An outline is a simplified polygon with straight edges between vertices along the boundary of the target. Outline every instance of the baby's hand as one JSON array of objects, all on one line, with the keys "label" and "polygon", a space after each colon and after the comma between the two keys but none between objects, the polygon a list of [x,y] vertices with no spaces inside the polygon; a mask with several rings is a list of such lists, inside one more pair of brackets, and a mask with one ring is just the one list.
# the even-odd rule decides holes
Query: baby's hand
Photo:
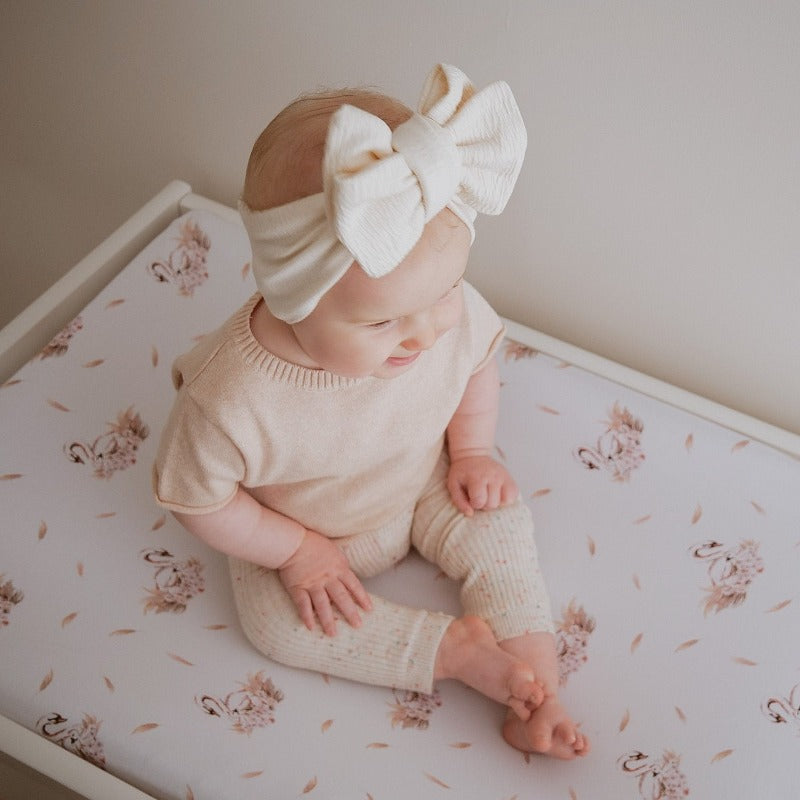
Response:
[{"label": "baby's hand", "polygon": [[337,633],[333,610],[335,606],[351,626],[358,627],[362,624],[357,605],[368,612],[372,607],[370,597],[357,577],[352,571],[343,552],[334,542],[314,531],[307,529],[299,549],[278,569],[280,579],[296,606],[301,618],[308,629],[313,631],[315,615],[326,635],[333,636]]},{"label": "baby's hand", "polygon": [[515,502],[519,494],[516,483],[504,466],[486,454],[457,458],[451,462],[447,482],[452,501],[460,511],[468,517],[473,515],[475,510],[490,510]]}]

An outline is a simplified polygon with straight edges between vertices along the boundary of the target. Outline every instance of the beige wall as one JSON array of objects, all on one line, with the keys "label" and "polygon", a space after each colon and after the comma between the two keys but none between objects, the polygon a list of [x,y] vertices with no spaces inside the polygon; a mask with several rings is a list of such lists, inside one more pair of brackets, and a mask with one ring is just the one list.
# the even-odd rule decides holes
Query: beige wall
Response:
[{"label": "beige wall", "polygon": [[298,92],[321,85],[373,83],[413,104],[429,67],[441,60],[461,66],[479,85],[501,77],[511,82],[528,124],[530,147],[519,185],[505,216],[481,221],[469,274],[503,315],[800,433],[800,277],[800,47],[800,2],[726,0],[539,1],[437,0],[340,0],[114,1],[6,0],[0,3],[1,139],[0,323],[5,323],[173,176],[188,180],[197,191],[229,204],[235,201],[251,143],[269,118]]}]

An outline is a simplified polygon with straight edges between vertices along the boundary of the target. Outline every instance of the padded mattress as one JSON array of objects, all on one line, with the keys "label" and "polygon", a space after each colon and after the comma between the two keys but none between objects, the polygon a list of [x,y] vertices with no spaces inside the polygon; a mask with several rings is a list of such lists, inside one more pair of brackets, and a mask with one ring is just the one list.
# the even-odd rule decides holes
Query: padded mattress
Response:
[{"label": "padded mattress", "polygon": [[[40,354],[0,388],[0,502],[3,510],[0,567],[0,713],[159,799],[343,798],[630,799],[793,797],[800,796],[800,462],[779,451],[508,339],[499,353],[502,384],[498,453],[513,472],[536,521],[538,546],[556,617],[563,698],[593,743],[591,755],[570,764],[522,754],[505,745],[499,733],[503,709],[468,689],[446,681],[430,696],[365,686],[275,664],[254,651],[238,627],[224,558],[191,537],[150,497],[150,466],[173,396],[170,362],[234,311],[254,291],[243,228],[202,209],[173,221]],[[458,614],[457,587],[414,554],[392,571],[366,582],[370,591]]]}]

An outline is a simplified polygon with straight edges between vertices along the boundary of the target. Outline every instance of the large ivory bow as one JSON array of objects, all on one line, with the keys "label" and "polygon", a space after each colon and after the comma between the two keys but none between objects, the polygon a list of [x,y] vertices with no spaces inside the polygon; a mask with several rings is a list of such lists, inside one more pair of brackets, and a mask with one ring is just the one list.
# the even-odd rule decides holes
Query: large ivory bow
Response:
[{"label": "large ivory bow", "polygon": [[355,260],[368,275],[378,278],[391,272],[420,240],[426,223],[447,206],[465,222],[474,238],[473,222],[477,212],[499,215],[507,203],[519,173],[526,148],[526,132],[519,109],[506,82],[497,82],[477,92],[462,71],[447,65],[437,65],[427,79],[417,113],[392,131],[379,117],[344,104],[331,116],[323,161],[323,192],[265,211],[253,212],[243,201],[238,205],[253,248],[253,270],[259,289],[272,313],[290,324],[304,319]]}]

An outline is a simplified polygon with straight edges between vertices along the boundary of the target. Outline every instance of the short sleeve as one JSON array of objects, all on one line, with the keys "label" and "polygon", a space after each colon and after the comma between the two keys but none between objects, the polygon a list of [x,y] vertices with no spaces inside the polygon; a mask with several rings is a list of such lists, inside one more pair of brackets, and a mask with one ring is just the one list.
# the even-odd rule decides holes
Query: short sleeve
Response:
[{"label": "short sleeve", "polygon": [[205,416],[188,393],[181,391],[178,395],[162,437],[153,470],[153,488],[157,503],[168,510],[192,514],[208,513],[221,509],[233,498],[244,475],[244,461],[241,453],[227,434]]},{"label": "short sleeve", "polygon": [[497,314],[488,303],[472,285],[465,282],[464,289],[465,312],[468,318],[473,357],[473,365],[472,374],[479,372],[491,359],[501,345],[505,332],[505,327]]}]

